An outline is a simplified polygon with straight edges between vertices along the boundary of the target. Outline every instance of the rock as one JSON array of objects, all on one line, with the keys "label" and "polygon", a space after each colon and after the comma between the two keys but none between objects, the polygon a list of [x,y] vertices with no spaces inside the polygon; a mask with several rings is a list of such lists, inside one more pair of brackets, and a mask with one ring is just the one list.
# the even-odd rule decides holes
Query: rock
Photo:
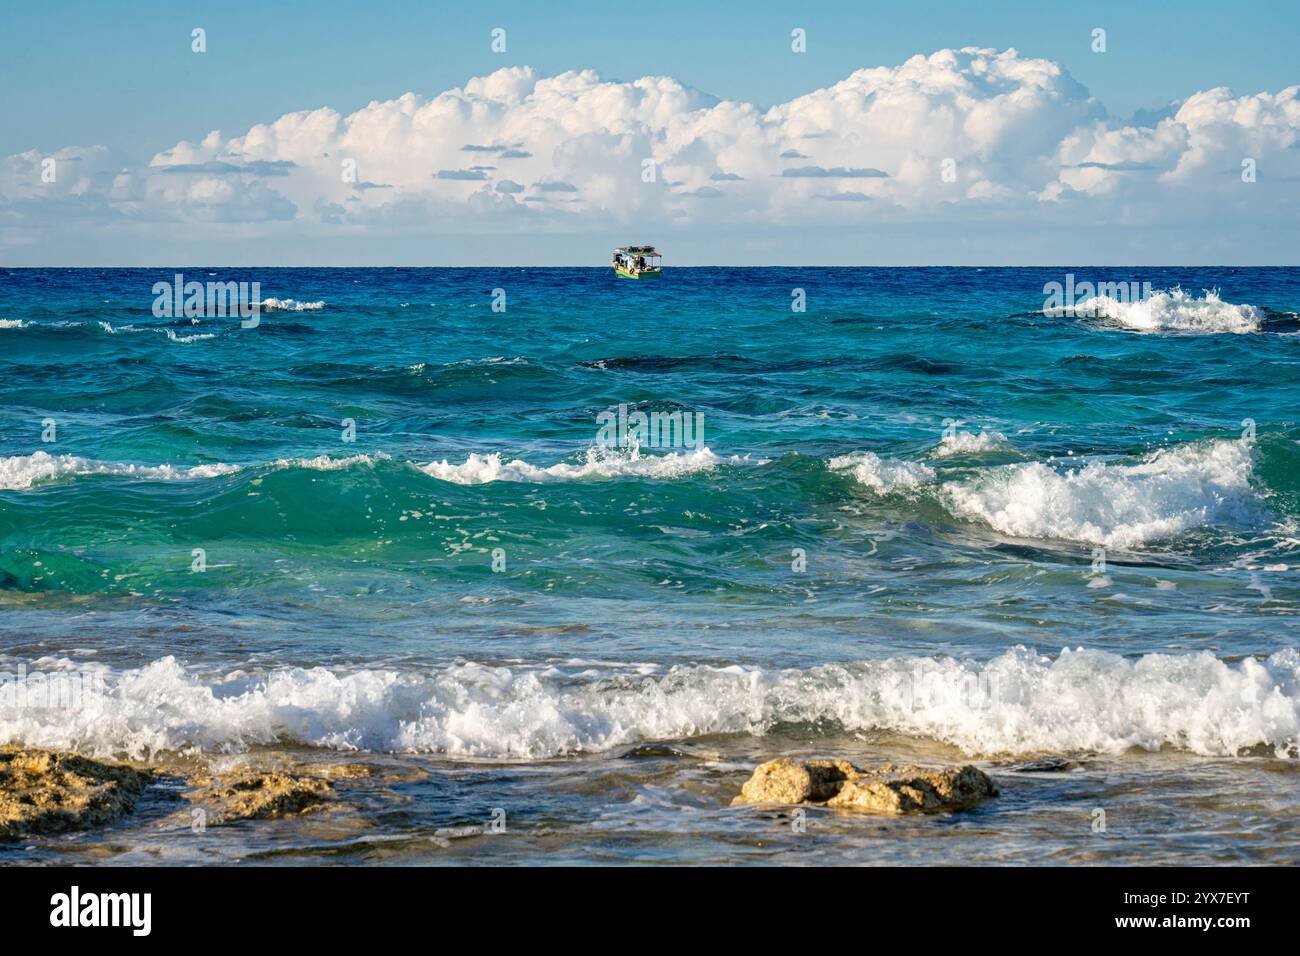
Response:
[{"label": "rock", "polygon": [[977,768],[969,766],[931,770],[910,767],[879,774],[865,775],[847,781],[827,803],[828,807],[847,808],[878,813],[936,812],[966,809],[998,793],[989,777]]},{"label": "rock", "polygon": [[733,804],[756,803],[781,803],[824,802],[836,795],[842,785],[859,771],[846,761],[821,760],[799,761],[789,758],[779,758],[760,765],[742,788],[741,794],[733,800]]},{"label": "rock", "polygon": [[313,769],[313,775],[325,779],[336,779],[345,780],[374,778],[377,774],[376,769],[366,764],[347,764],[327,765]]},{"label": "rock", "polygon": [[1,749],[0,754],[0,839],[13,840],[29,835],[58,833],[104,825],[133,810],[136,800],[152,779],[151,775],[128,766],[104,763],[69,753],[27,749]]},{"label": "rock", "polygon": [[1010,765],[1008,769],[1014,772],[1025,773],[1040,773],[1067,772],[1082,768],[1083,764],[1078,761],[1062,757],[1049,757]]},{"label": "rock", "polygon": [[827,760],[800,761],[789,758],[779,758],[760,765],[733,801],[733,805],[756,803],[792,804],[801,803],[821,804],[829,807],[889,814],[948,811],[968,808],[998,793],[988,776],[975,767],[932,769],[886,764],[863,770],[845,761]]},{"label": "rock", "polygon": [[196,789],[186,796],[208,812],[206,823],[217,824],[247,819],[268,819],[308,812],[334,798],[333,787],[321,777],[277,771],[243,769],[210,777],[191,780]]}]

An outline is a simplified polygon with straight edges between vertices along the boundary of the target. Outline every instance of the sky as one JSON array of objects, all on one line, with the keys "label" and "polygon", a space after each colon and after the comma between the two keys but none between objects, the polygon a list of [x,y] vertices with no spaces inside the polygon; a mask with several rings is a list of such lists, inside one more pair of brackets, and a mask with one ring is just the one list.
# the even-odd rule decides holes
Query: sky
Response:
[{"label": "sky", "polygon": [[[6,0],[0,54],[0,263],[21,265],[306,264],[601,264],[614,244],[655,241],[674,263],[999,264],[1293,264],[1300,195],[1299,3],[965,3],[652,3],[385,3],[134,0],[21,4]],[[192,50],[194,28],[205,30],[205,52]],[[804,30],[804,53],[792,49],[794,29]],[[491,48],[498,27],[506,50]]]}]

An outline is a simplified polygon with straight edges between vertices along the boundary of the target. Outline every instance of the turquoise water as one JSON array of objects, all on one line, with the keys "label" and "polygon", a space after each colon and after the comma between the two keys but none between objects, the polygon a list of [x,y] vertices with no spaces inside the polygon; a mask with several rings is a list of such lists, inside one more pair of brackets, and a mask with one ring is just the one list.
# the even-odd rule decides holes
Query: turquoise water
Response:
[{"label": "turquoise water", "polygon": [[[364,825],[394,843],[392,859],[751,859],[754,818],[724,808],[754,761],[787,751],[976,762],[1001,771],[1006,798],[971,821],[997,836],[965,843],[961,824],[892,823],[917,839],[884,842],[831,815],[826,852],[865,840],[884,861],[940,851],[966,859],[1166,859],[1176,848],[1149,806],[1127,843],[1090,844],[1072,829],[1104,795],[1113,808],[1167,788],[1184,800],[1182,833],[1215,832],[1176,850],[1185,859],[1293,858],[1300,685],[1297,633],[1300,493],[1300,269],[671,269],[658,283],[619,282],[608,269],[25,270],[0,272],[0,669],[94,674],[103,684],[82,708],[0,707],[0,739],[143,759],[285,750],[310,759],[346,750],[419,765],[432,775],[405,795],[420,812],[395,824],[381,800]],[[153,286],[179,271],[189,280],[257,281],[268,308],[255,329],[229,317],[155,318]],[[703,421],[702,443],[603,448],[600,414],[620,406]],[[1084,317],[1044,313],[1044,285],[1074,280],[1146,282],[1167,293]],[[502,804],[523,822],[516,839],[449,851],[420,828],[474,820]],[[280,853],[286,838],[312,857],[333,839],[295,834],[204,845],[203,854]],[[1011,768],[1044,756],[1069,757],[1079,769],[1017,777]],[[595,846],[588,821],[608,818],[616,832],[649,835]]]}]

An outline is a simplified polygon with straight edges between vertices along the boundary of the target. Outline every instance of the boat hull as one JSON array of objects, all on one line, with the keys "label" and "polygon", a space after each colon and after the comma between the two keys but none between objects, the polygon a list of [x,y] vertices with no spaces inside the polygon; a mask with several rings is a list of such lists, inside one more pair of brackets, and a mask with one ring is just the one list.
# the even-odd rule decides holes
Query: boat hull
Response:
[{"label": "boat hull", "polygon": [[619,277],[630,279],[659,279],[662,275],[662,270],[649,270],[638,273],[629,272],[618,266],[614,266],[616,273]]}]

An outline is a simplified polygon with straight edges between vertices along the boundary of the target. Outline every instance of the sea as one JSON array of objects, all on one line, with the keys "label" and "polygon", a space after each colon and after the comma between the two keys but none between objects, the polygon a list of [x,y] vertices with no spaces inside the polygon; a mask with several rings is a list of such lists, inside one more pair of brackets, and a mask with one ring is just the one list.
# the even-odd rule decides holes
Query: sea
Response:
[{"label": "sea", "polygon": [[[319,813],[205,828],[175,823],[184,785],[167,776],[110,828],[0,845],[0,863],[585,864],[1297,864],[1300,852],[1300,268],[683,268],[668,263],[659,281],[618,279],[609,268],[0,269],[0,744],[62,749],[171,769],[361,763],[373,769]],[[885,818],[832,809],[731,806],[755,765],[780,756],[981,767],[1001,793],[974,810]],[[256,318],[184,308],[186,284],[244,283]]]}]

